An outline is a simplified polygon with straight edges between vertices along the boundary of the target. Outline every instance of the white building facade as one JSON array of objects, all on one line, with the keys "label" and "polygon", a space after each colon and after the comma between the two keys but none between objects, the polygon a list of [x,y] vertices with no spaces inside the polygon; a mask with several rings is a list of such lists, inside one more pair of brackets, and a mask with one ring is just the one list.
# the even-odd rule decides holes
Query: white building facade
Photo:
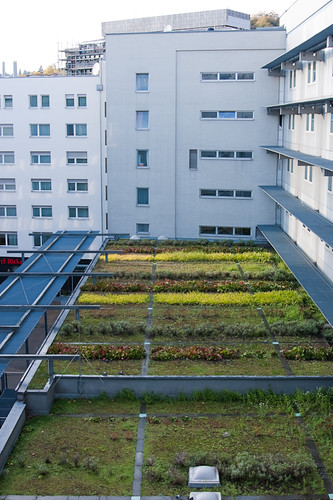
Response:
[{"label": "white building facade", "polygon": [[[333,8],[333,3],[322,0],[316,3],[316,10],[306,2],[298,0],[286,12],[281,18],[281,24],[285,23],[287,30],[287,51],[283,56],[267,65],[271,78],[280,80],[280,92],[276,105],[268,107],[269,113],[278,114],[280,121],[279,140],[267,148],[277,159],[277,186],[281,186],[281,192],[270,193],[276,202],[277,214],[276,222],[332,282],[333,280],[333,114]],[[292,196],[285,204],[285,193]],[[303,209],[311,211],[302,213]]]},{"label": "white building facade", "polygon": [[108,207],[111,233],[124,233],[155,237],[163,235],[169,238],[227,238],[256,239],[256,224],[273,222],[276,209],[258,187],[260,183],[275,183],[275,162],[260,148],[262,144],[276,141],[275,117],[267,115],[266,107],[278,94],[278,80],[270,78],[262,66],[282,53],[285,46],[285,32],[281,29],[239,30],[126,34],[106,35],[108,130]]},{"label": "white building facade", "polygon": [[103,141],[105,125],[104,118],[105,99],[100,76],[78,77],[44,77],[12,77],[0,78],[0,257],[7,255],[7,250],[26,250],[35,249],[45,242],[49,234],[61,230],[94,230],[105,231],[105,215],[104,170],[105,146]]}]

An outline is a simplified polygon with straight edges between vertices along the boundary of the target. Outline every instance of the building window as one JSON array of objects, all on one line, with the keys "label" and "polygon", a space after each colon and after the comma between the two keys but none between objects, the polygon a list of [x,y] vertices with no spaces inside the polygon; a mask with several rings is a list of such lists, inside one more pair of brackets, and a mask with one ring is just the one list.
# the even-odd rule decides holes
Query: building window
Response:
[{"label": "building window", "polygon": [[65,97],[65,101],[66,107],[74,107],[75,103],[74,96],[74,94],[66,94]]},{"label": "building window", "polygon": [[253,157],[253,152],[251,151],[231,151],[211,150],[201,150],[200,153],[200,158],[203,159],[242,159],[251,160]]},{"label": "building window", "polygon": [[49,95],[41,95],[41,107],[44,108],[49,108],[50,106],[50,99]]},{"label": "building window", "polygon": [[52,216],[52,206],[32,206],[32,217],[37,218],[51,218]]},{"label": "building window", "polygon": [[45,243],[52,235],[52,233],[33,233],[33,246],[35,247],[39,247]]},{"label": "building window", "polygon": [[87,136],[87,124],[67,124],[66,127],[66,133],[67,137],[76,136]]},{"label": "building window", "polygon": [[254,72],[226,72],[218,73],[212,72],[214,73],[201,73],[201,80],[204,81],[234,81],[238,80],[243,81],[252,81],[256,78]]},{"label": "building window", "polygon": [[141,130],[143,130],[148,129],[149,123],[149,112],[147,111],[137,111],[136,114],[136,129]]},{"label": "building window", "polygon": [[316,61],[314,61],[308,63],[307,82],[308,83],[312,83],[316,81]]},{"label": "building window", "polygon": [[142,205],[146,206],[149,205],[149,188],[137,188],[137,205],[143,206]]},{"label": "building window", "polygon": [[32,179],[31,181],[32,187],[32,191],[51,191],[52,188],[51,181],[50,179]]},{"label": "building window", "polygon": [[252,191],[248,190],[235,190],[209,189],[200,189],[200,196],[209,198],[213,197],[218,198],[251,198],[252,196]]},{"label": "building window", "polygon": [[293,171],[293,159],[289,158],[288,160],[287,158],[287,172],[291,173],[292,175]]},{"label": "building window", "polygon": [[13,135],[13,124],[0,124],[0,137],[12,137]]},{"label": "building window", "polygon": [[145,223],[137,223],[136,226],[136,233],[139,234],[149,234],[149,224]]},{"label": "building window", "polygon": [[295,114],[294,116],[293,114],[288,116],[288,126],[289,130],[294,130],[295,128]]},{"label": "building window", "polygon": [[86,179],[76,180],[72,179],[68,179],[67,182],[67,186],[68,192],[87,192],[88,190],[88,182]]},{"label": "building window", "polygon": [[4,95],[4,106],[6,109],[14,107],[13,106],[13,99],[12,95]]},{"label": "building window", "polygon": [[251,228],[247,227],[235,227],[234,230],[234,234],[238,236],[250,236],[251,234]]},{"label": "building window", "polygon": [[87,164],[87,152],[85,151],[81,151],[77,152],[69,151],[70,152],[66,152],[66,158],[67,164]]},{"label": "building window", "polygon": [[14,164],[15,162],[15,157],[14,152],[0,152],[0,164]]},{"label": "building window", "polygon": [[313,174],[313,166],[311,165],[305,165],[304,174],[304,178],[310,182],[312,182]]},{"label": "building window", "polygon": [[37,95],[29,95],[29,107],[32,108],[37,108],[38,104],[38,100]]},{"label": "building window", "polygon": [[216,235],[216,226],[201,226],[200,225],[199,230],[200,235]]},{"label": "building window", "polygon": [[239,119],[246,120],[252,120],[254,116],[254,115],[253,111],[201,111],[201,118],[203,119],[207,119],[230,120],[237,120],[235,119],[241,120]]},{"label": "building window", "polygon": [[87,105],[87,98],[85,94],[79,94],[78,97],[78,107],[86,107]]},{"label": "building window", "polygon": [[148,167],[149,163],[149,150],[137,150],[137,167]]},{"label": "building window", "polygon": [[306,131],[310,131],[313,132],[314,130],[314,122],[315,118],[314,114],[307,114],[306,117]]},{"label": "building window", "polygon": [[74,94],[66,94],[65,97],[66,104],[66,108],[74,108],[75,101],[74,100]]},{"label": "building window", "polygon": [[30,135],[31,137],[35,137],[50,136],[50,124],[30,124]]},{"label": "building window", "polygon": [[137,73],[136,76],[136,91],[141,92],[149,91],[148,90],[149,82],[149,74],[147,73]]},{"label": "building window", "polygon": [[[49,95],[41,95],[40,98],[40,104],[42,108],[49,108],[50,106],[50,100]],[[38,106],[38,96],[36,95],[29,95],[29,107],[32,108],[37,108]]]},{"label": "building window", "polygon": [[296,69],[292,69],[294,70],[290,70],[289,75],[289,88],[291,89],[296,87]]},{"label": "building window", "polygon": [[16,189],[16,184],[15,179],[9,178],[3,178],[5,179],[0,179],[0,191],[15,191]]},{"label": "building window", "polygon": [[32,152],[30,153],[31,157],[31,164],[50,164],[51,162],[51,153],[49,152]]},{"label": "building window", "polygon": [[204,81],[217,81],[218,79],[218,73],[201,73],[201,80]]},{"label": "building window", "polygon": [[11,206],[7,206],[1,205],[0,208],[0,217],[16,217],[17,215],[16,205]]},{"label": "building window", "polygon": [[18,244],[17,232],[7,232],[5,233],[1,232],[0,235],[0,245],[3,246],[17,246]]},{"label": "building window", "polygon": [[189,169],[192,170],[197,170],[197,149],[190,149],[189,152]]},{"label": "building window", "polygon": [[218,226],[199,226],[199,234],[203,236],[203,235],[212,236],[251,236],[251,228],[247,227],[240,227]]},{"label": "building window", "polygon": [[328,176],[328,191],[332,192],[333,188],[333,184],[332,181],[333,177],[332,176]]},{"label": "building window", "polygon": [[330,126],[330,133],[333,133],[333,113],[331,113]]},{"label": "building window", "polygon": [[82,218],[88,218],[89,216],[89,211],[88,207],[85,206],[81,207],[73,206],[69,206],[68,209],[69,218],[71,219]]}]

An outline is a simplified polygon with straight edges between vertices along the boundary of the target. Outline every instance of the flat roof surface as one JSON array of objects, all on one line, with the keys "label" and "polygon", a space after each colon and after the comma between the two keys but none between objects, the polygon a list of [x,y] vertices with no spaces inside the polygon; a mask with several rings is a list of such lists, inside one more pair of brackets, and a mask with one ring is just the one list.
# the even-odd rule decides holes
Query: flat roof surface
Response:
[{"label": "flat roof surface", "polygon": [[333,161],[331,160],[316,156],[307,154],[280,146],[260,146],[270,152],[275,153],[288,158],[296,159],[305,163],[306,164],[311,165],[318,166],[326,170],[333,171]]},{"label": "flat roof surface", "polygon": [[[96,232],[67,232],[54,233],[40,249],[61,250],[62,253],[42,254],[34,254],[16,270],[23,273],[20,277],[8,277],[0,286],[0,305],[50,305],[68,278],[67,276],[29,276],[29,272],[72,272],[83,256],[82,252],[75,255],[74,250],[88,250],[98,233]],[[29,310],[23,311],[11,310],[1,310],[0,354],[15,354],[28,338],[30,334],[44,313],[44,310]],[[5,371],[8,362],[2,361],[0,365],[0,375]],[[19,325],[15,330],[9,327]],[[62,252],[68,249],[67,253]]]},{"label": "flat roof surface", "polygon": [[324,276],[319,270],[280,227],[276,225],[259,225],[258,227],[268,241],[277,252],[298,281],[318,307],[332,327],[333,325],[333,310],[332,306],[333,300],[333,285]]},{"label": "flat roof surface", "polygon": [[259,186],[262,191],[263,191],[282,207],[287,210],[306,226],[315,234],[326,243],[333,247],[333,223],[331,222],[314,210],[305,205],[302,201],[278,186]]}]

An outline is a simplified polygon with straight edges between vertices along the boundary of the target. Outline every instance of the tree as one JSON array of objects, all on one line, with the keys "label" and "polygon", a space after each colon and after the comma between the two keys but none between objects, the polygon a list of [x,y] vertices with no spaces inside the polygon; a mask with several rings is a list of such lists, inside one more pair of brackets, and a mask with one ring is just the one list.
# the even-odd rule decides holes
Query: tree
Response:
[{"label": "tree", "polygon": [[251,29],[254,29],[264,27],[279,26],[279,17],[277,13],[273,11],[272,11],[268,13],[266,12],[259,12],[259,13],[252,16],[251,17]]},{"label": "tree", "polygon": [[44,71],[43,74],[46,75],[58,74],[60,72],[56,69],[56,65],[55,64],[51,64],[53,65],[49,65]]}]

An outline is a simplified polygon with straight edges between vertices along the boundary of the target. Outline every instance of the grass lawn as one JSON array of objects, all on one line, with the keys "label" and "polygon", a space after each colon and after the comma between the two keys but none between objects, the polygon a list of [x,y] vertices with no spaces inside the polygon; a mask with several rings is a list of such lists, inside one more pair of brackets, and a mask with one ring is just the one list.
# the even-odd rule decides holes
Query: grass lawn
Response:
[{"label": "grass lawn", "polygon": [[322,375],[332,376],[333,370],[333,361],[306,361],[292,360],[288,360],[289,365],[291,368],[294,375],[301,375],[324,376]]},{"label": "grass lawn", "polygon": [[172,305],[155,303],[153,310],[153,325],[170,325],[182,327],[186,326],[194,326],[200,323],[215,323],[224,322],[230,324],[235,323],[244,323],[261,324],[262,321],[257,311],[256,307],[218,306],[181,305]]},{"label": "grass lawn", "polygon": [[[142,322],[146,322],[147,318],[147,303],[141,304],[103,304],[100,309],[94,310],[84,310],[80,311],[80,321],[87,325],[92,324],[97,324],[102,321],[121,321]],[[71,312],[67,317],[67,321],[75,321],[75,313]]]},{"label": "grass lawn", "polygon": [[0,478],[0,490],[2,494],[29,495],[110,495],[131,495],[133,476],[137,426],[137,418],[131,418],[123,419],[62,417],[50,415],[46,417],[36,417],[29,419],[7,463],[5,471]]},{"label": "grass lawn", "polygon": [[156,361],[150,360],[148,375],[185,375],[189,376],[238,375],[285,375],[285,372],[280,362],[277,358],[251,359],[239,359],[220,361],[216,362],[212,361],[204,361],[200,360],[194,361],[181,360],[169,361]]},{"label": "grass lawn", "polygon": [[87,416],[96,415],[100,416],[125,415],[138,415],[140,410],[140,402],[138,399],[131,401],[127,400],[123,400],[119,397],[111,398],[102,395],[91,399],[79,399],[75,400],[71,399],[56,399],[52,407],[51,415],[78,415]]},{"label": "grass lawn", "polygon": [[333,436],[333,413],[325,415],[318,415],[315,411],[313,413],[305,417],[305,422],[310,436],[314,441],[316,445],[327,472],[332,479],[333,473],[333,456],[332,452]]},{"label": "grass lawn", "polygon": [[[100,360],[81,361],[81,375],[96,375],[102,377],[105,371],[108,375],[119,375],[121,371],[126,375],[141,375],[142,360],[138,360],[122,361],[118,360],[107,362]],[[29,386],[30,389],[40,389],[44,387],[48,379],[48,368],[47,363],[43,361]],[[78,362],[58,361],[54,361],[54,373],[64,375],[69,374],[78,375]]]},{"label": "grass lawn", "polygon": [[261,419],[242,416],[201,418],[167,418],[151,419],[151,423],[146,428],[146,434],[144,454],[144,471],[142,489],[142,495],[189,495],[190,490],[187,485],[188,471],[188,463],[186,457],[190,456],[191,465],[205,464],[210,465],[209,461],[213,462],[213,454],[220,458],[221,467],[223,467],[223,457],[235,459],[238,453],[247,452],[243,457],[243,468],[249,466],[251,461],[248,455],[256,455],[257,460],[270,453],[290,456],[296,453],[298,462],[307,461],[312,462],[312,471],[299,480],[286,480],[279,484],[261,484],[259,479],[233,480],[221,477],[222,486],[220,490],[223,495],[251,495],[296,493],[303,494],[324,493],[323,484],[309,455],[302,432],[293,417],[277,415]]},{"label": "grass lawn", "polygon": [[134,276],[139,277],[142,275],[147,275],[149,272],[150,276],[152,272],[152,262],[138,261],[128,261],[124,262],[120,261],[104,262],[106,261],[100,258],[94,269],[94,272],[120,273],[129,273]]}]

